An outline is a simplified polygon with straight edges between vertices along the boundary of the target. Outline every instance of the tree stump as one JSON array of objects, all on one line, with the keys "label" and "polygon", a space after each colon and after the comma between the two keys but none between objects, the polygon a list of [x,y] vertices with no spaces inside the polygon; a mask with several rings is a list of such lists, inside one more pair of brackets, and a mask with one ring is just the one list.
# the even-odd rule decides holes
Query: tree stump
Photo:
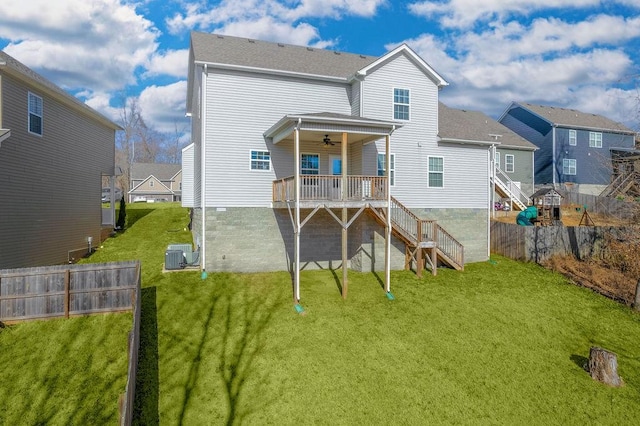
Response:
[{"label": "tree stump", "polygon": [[591,347],[588,364],[588,371],[593,379],[617,388],[622,385],[622,381],[617,372],[617,355],[614,353],[598,347]]}]

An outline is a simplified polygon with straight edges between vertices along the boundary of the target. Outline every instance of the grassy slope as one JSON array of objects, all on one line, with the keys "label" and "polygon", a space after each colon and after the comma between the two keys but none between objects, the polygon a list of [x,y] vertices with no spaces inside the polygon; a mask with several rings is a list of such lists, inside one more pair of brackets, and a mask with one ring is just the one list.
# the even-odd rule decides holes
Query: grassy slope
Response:
[{"label": "grassy slope", "polygon": [[[98,253],[105,260],[141,258],[143,262],[143,342],[136,415],[139,424],[308,423],[346,424],[385,423],[471,423],[635,424],[640,415],[640,315],[588,291],[568,284],[561,277],[536,266],[496,257],[497,263],[470,264],[463,273],[440,269],[438,276],[418,280],[412,272],[393,272],[392,290],[397,300],[386,300],[377,275],[350,273],[349,298],[341,300],[336,275],[328,271],[302,272],[301,294],[306,316],[297,315],[292,307],[289,274],[211,274],[203,281],[197,272],[160,273],[165,245],[188,240],[186,210],[168,205],[138,213],[141,217],[126,233],[111,241]],[[594,344],[618,353],[619,371],[626,385],[616,390],[593,381],[581,367]],[[134,216],[138,205],[127,211]]]}]

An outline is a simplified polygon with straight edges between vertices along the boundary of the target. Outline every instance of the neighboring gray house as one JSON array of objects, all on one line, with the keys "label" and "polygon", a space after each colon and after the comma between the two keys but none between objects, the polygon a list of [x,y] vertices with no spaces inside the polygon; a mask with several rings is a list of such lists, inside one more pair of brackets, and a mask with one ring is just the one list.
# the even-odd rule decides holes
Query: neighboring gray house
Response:
[{"label": "neighboring gray house", "polygon": [[130,189],[128,193],[128,198],[129,202],[142,201],[150,202],[157,201],[181,201],[182,193],[182,173],[180,164],[152,163],[132,163],[130,171]]},{"label": "neighboring gray house", "polygon": [[491,184],[495,183],[496,201],[500,200],[506,203],[511,203],[513,209],[522,210],[530,203],[529,196],[533,193],[534,185],[533,169],[536,146],[488,116],[481,112],[450,108],[440,102],[439,107],[439,137],[443,140],[456,140],[463,143],[492,146],[494,150],[492,157],[494,158],[495,172],[491,174]]},{"label": "neighboring gray house", "polygon": [[535,185],[545,185],[562,186],[568,190],[591,194],[599,194],[611,183],[612,173],[612,151],[622,151],[634,148],[635,133],[623,125],[600,115],[581,112],[571,109],[512,102],[499,119],[501,123],[539,147],[535,157]]},{"label": "neighboring gray house", "polygon": [[[459,269],[467,262],[485,261],[489,257],[490,145],[438,140],[438,91],[449,84],[436,71],[405,44],[380,57],[374,57],[263,41],[193,32],[191,38],[186,112],[192,117],[193,163],[182,165],[193,173],[194,200],[186,205],[193,208],[193,237],[202,252],[202,266],[209,271],[248,271],[291,270],[293,275],[295,300],[299,300],[299,272],[301,268],[339,268],[343,265],[358,271],[385,270],[385,289],[389,292],[389,270],[405,268],[406,256],[437,255],[438,261]],[[343,267],[343,296],[346,291],[346,276]]]},{"label": "neighboring gray house", "polygon": [[0,268],[16,268],[65,263],[87,251],[90,244],[99,244],[103,229],[113,230],[113,202],[110,209],[103,211],[100,198],[103,176],[109,177],[110,183],[114,184],[115,133],[120,127],[5,53],[0,51],[0,183]]}]

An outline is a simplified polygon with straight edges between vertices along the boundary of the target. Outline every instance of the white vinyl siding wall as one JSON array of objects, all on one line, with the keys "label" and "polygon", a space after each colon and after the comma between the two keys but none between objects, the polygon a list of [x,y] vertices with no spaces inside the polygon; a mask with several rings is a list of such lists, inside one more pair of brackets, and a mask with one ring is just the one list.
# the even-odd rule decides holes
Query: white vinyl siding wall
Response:
[{"label": "white vinyl siding wall", "polygon": [[[438,89],[435,83],[423,73],[405,55],[399,55],[393,60],[373,71],[366,77],[361,98],[363,102],[363,117],[388,120],[393,114],[393,89],[398,87],[410,89],[411,119],[391,135],[391,150],[395,155],[395,185],[392,189],[392,195],[398,199],[409,208],[463,208],[486,209],[489,202],[489,188],[488,180],[489,158],[487,148],[455,145],[438,145],[437,139],[438,119]],[[445,188],[427,188],[428,159],[429,155],[443,157],[445,166],[444,176]],[[384,138],[374,144],[366,145],[363,150],[363,174],[376,174],[377,153],[385,153]]]},{"label": "white vinyl siding wall", "polygon": [[181,202],[183,207],[195,207],[194,200],[194,156],[195,148],[193,143],[182,149],[182,179]]},{"label": "white vinyl siding wall", "polygon": [[[294,168],[292,143],[283,141],[275,145],[265,141],[264,132],[286,115],[330,111],[347,115],[352,112],[349,101],[351,86],[347,84],[326,83],[319,81],[306,81],[288,78],[210,70],[207,78],[206,133],[207,152],[206,164],[207,170],[206,207],[270,207],[272,199],[272,181],[277,178],[283,178],[293,175]],[[262,146],[271,153],[272,170],[253,174],[247,167],[247,152]],[[339,143],[328,149],[321,148],[321,138],[316,141],[301,142],[301,152],[318,152],[320,156],[320,174],[327,174],[328,154],[340,154]],[[231,98],[234,102],[225,102]]]}]

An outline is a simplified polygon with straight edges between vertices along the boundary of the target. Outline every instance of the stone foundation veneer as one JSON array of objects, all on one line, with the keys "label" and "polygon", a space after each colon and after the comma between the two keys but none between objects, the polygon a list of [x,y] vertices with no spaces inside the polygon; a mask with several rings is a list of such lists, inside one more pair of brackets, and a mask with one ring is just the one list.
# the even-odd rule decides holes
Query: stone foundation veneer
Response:
[{"label": "stone foundation veneer", "polygon": [[[206,210],[206,271],[254,272],[292,270],[294,258],[294,238],[292,222],[286,209],[257,208],[212,208]],[[300,242],[301,269],[336,269],[341,267],[341,227],[326,211],[320,210],[302,228]],[[488,257],[487,224],[488,211],[484,210],[456,209],[416,211],[420,216],[436,219],[450,233],[465,245],[465,262],[485,261]],[[384,228],[364,211],[348,230],[348,266],[351,270],[366,272],[384,270]],[[399,270],[404,268],[405,245],[392,236],[391,249],[391,269]],[[192,228],[196,245],[200,242],[201,226],[201,209],[194,209]],[[302,220],[311,212],[307,209],[301,209]],[[349,209],[349,218],[353,217],[358,209]],[[336,214],[340,217],[340,210],[335,210]]]}]

